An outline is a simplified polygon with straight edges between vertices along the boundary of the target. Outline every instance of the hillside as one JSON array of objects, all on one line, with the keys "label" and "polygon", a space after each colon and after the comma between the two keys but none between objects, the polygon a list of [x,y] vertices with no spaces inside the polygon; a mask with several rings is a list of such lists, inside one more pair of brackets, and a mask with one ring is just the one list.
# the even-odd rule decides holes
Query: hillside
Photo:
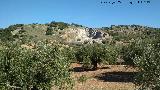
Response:
[{"label": "hillside", "polygon": [[158,34],[157,32],[159,32],[159,28],[154,28],[145,26],[135,25],[122,25],[114,26],[116,25],[111,25],[111,27],[93,28],[89,28],[81,25],[75,24],[70,24],[62,22],[50,22],[52,23],[44,24],[20,24],[12,25],[7,28],[0,30],[0,37],[1,41],[19,41],[19,40],[25,43],[28,42],[35,42],[48,40],[51,41],[62,43],[80,44],[87,43],[95,43],[93,42],[102,43],[127,43],[137,38],[144,37],[142,38],[148,37],[152,37]]}]

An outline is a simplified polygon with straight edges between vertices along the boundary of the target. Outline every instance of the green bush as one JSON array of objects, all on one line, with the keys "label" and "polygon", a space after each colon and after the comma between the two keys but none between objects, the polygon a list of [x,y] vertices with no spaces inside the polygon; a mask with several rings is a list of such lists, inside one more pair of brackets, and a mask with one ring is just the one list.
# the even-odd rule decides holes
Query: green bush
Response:
[{"label": "green bush", "polygon": [[56,22],[54,21],[50,23],[49,26],[52,27],[56,27],[61,30],[66,29],[64,28],[68,28],[69,24],[62,22]]},{"label": "green bush", "polygon": [[71,87],[72,83],[71,81],[69,69],[70,63],[69,57],[65,56],[66,50],[65,48],[57,46],[52,47],[42,43],[39,43],[36,49],[30,49],[22,48],[18,45],[11,45],[8,47],[7,47],[0,51],[0,89],[11,90],[11,89],[18,90],[29,90],[34,89],[42,90],[40,89],[46,90],[50,90],[53,84],[59,87],[59,88],[70,87]]},{"label": "green bush", "polygon": [[48,27],[46,33],[46,35],[52,35],[53,34],[53,30],[52,27]]},{"label": "green bush", "polygon": [[109,46],[109,45],[107,46],[102,44],[98,44],[94,43],[96,44],[88,44],[84,45],[77,51],[76,56],[76,57],[79,62],[83,62],[83,66],[86,68],[96,70],[97,68],[97,64],[103,62],[103,63],[107,63],[110,64],[115,63],[116,60],[118,55],[116,48],[113,46]]},{"label": "green bush", "polygon": [[144,47],[146,43],[141,40],[137,40],[130,43],[130,44],[123,47],[122,48],[121,54],[122,54],[123,59],[125,62],[125,64],[134,66],[135,64],[134,65],[134,60],[136,56],[141,56],[143,54],[145,47]]},{"label": "green bush", "polygon": [[81,83],[85,83],[87,80],[89,78],[84,75],[83,75],[79,77],[77,81]]},{"label": "green bush", "polygon": [[84,26],[74,23],[73,23],[70,25],[77,27],[82,27]]},{"label": "green bush", "polygon": [[140,89],[143,90],[159,90],[160,88],[160,52],[159,48],[160,44],[156,42],[157,43],[147,44],[147,46],[145,46],[145,49],[141,56],[136,56],[135,60],[134,61],[135,65],[139,68],[139,72],[135,78],[136,78],[135,81],[136,84],[141,86]]},{"label": "green bush", "polygon": [[4,30],[0,32],[0,40],[4,42],[12,41],[16,40],[13,38],[12,32],[11,34],[11,29],[10,31],[7,27],[7,29],[4,29]]}]

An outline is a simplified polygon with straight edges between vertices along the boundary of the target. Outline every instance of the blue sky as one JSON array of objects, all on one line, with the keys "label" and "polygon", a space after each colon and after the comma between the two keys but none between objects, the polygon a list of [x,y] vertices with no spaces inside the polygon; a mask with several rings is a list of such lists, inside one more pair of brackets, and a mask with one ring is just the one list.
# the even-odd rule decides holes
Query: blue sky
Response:
[{"label": "blue sky", "polygon": [[[70,23],[76,23],[84,25],[90,27],[101,27],[113,25],[124,25],[135,24],[149,26],[156,27],[160,27],[160,0],[150,0],[150,4],[145,3],[139,4],[138,5],[138,0],[125,0],[121,0],[122,4],[117,3],[113,5],[109,4],[101,4],[101,1],[105,2],[114,1],[119,1],[117,0],[0,0],[0,28],[4,28],[10,26],[8,25],[24,23],[22,24],[41,23],[47,23],[53,21],[60,21]],[[134,5],[132,5],[128,2],[132,1]],[[139,0],[140,1],[146,1],[144,0]]]}]

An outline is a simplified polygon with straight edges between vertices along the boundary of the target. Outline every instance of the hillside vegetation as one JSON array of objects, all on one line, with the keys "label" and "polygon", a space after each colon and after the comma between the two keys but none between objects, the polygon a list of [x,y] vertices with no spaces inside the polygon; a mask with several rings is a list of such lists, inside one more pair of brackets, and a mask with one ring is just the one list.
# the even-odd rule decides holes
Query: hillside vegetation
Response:
[{"label": "hillside vegetation", "polygon": [[[91,28],[80,25],[74,23],[70,24],[62,22],[53,22],[45,24],[20,24],[12,25],[6,28],[0,30],[0,89],[5,90],[49,90],[53,87],[57,89],[65,90],[68,89],[73,89],[74,85],[74,80],[70,75],[74,70],[70,67],[71,63],[78,63],[82,64],[83,71],[94,71],[98,70],[99,65],[127,65],[136,69],[134,80],[134,84],[138,86],[141,90],[158,90],[160,87],[160,28],[154,28],[145,26],[135,25],[111,25],[111,27]],[[86,80],[86,76],[82,76],[79,81],[82,81]]]}]

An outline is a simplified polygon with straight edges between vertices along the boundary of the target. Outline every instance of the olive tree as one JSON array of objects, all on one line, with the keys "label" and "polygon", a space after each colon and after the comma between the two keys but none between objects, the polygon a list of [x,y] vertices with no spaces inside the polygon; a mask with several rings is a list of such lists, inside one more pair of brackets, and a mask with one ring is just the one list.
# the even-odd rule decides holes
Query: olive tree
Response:
[{"label": "olive tree", "polygon": [[135,79],[135,83],[138,85],[140,85],[140,89],[145,90],[145,89],[148,90],[159,90],[160,88],[160,50],[159,48],[160,44],[156,42],[157,43],[147,44],[145,47],[144,51],[141,56],[136,56],[136,58],[134,60],[135,65],[138,67],[139,71],[140,72],[136,75]]},{"label": "olive tree", "polygon": [[62,88],[67,87],[71,87],[72,83],[71,81],[69,69],[70,63],[69,57],[65,55],[66,52],[64,47],[54,46],[50,46],[41,43],[41,44],[38,45],[36,49],[31,49],[23,48],[16,44],[17,45],[10,45],[9,47],[5,47],[4,49],[0,51],[0,89],[8,90],[12,89],[17,90],[50,90],[53,85],[55,85],[62,89]]},{"label": "olive tree", "polygon": [[96,44],[88,44],[84,45],[77,51],[76,55],[77,59],[81,62],[83,62],[83,66],[86,68],[92,69],[95,70],[97,69],[97,64],[99,63],[103,63],[101,62],[110,64],[112,63],[116,63],[115,62],[117,58],[117,54],[118,55],[117,51],[115,47],[111,46],[108,45],[108,46],[102,44],[98,44],[94,43]]},{"label": "olive tree", "polygon": [[125,64],[133,66],[135,65],[134,60],[136,56],[141,56],[143,54],[145,47],[147,43],[147,42],[141,39],[137,39],[137,40],[132,41],[134,42],[129,43],[129,45],[127,45],[123,46],[121,51],[122,57],[125,62]]}]

